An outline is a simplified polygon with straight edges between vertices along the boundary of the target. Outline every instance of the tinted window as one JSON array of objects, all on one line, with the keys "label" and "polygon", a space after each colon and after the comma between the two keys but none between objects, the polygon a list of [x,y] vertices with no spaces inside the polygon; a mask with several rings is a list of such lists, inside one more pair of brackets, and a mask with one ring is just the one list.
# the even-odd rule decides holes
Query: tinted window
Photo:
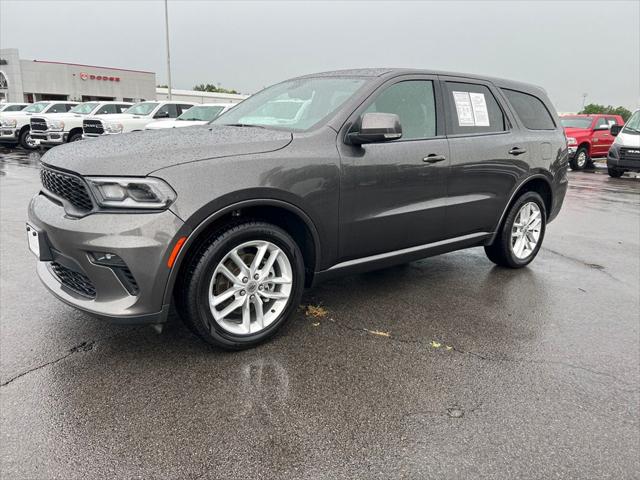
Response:
[{"label": "tinted window", "polygon": [[490,90],[484,85],[465,83],[445,82],[445,93],[447,97],[448,113],[447,117],[448,131],[453,134],[471,134],[500,132],[506,130],[503,112]]},{"label": "tinted window", "polygon": [[598,118],[594,127],[595,128],[597,129],[598,128],[608,127],[609,125],[609,124],[606,119],[607,118],[601,117],[599,118]]},{"label": "tinted window", "polygon": [[116,105],[112,104],[105,104],[100,107],[96,113],[101,115],[104,114],[112,114],[117,113]]},{"label": "tinted window", "polygon": [[542,101],[536,97],[522,92],[506,89],[502,89],[505,95],[516,112],[525,127],[532,130],[550,130],[555,128],[555,124],[549,112]]},{"label": "tinted window", "polygon": [[164,114],[168,114],[168,118],[175,118],[177,117],[177,105],[175,104],[168,104],[164,105],[155,113],[154,118],[167,118]]},{"label": "tinted window", "polygon": [[178,115],[180,115],[184,112],[190,109],[193,105],[185,104],[178,104]]},{"label": "tinted window", "polygon": [[63,104],[53,104],[47,111],[46,113],[62,113],[67,112],[71,107],[72,109],[73,105]]},{"label": "tinted window", "polygon": [[8,105],[3,111],[7,112],[14,111],[20,111],[24,109],[26,107],[23,105]]},{"label": "tinted window", "polygon": [[390,86],[379,94],[363,113],[376,112],[398,114],[402,128],[402,139],[416,139],[432,137],[436,135],[436,115],[433,82],[424,80],[413,80],[400,82]]}]

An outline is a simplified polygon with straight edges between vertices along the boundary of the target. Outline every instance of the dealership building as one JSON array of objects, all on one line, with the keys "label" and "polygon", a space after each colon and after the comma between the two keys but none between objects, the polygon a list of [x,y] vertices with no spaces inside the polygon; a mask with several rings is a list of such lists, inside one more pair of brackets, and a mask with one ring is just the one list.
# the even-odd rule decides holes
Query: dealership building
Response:
[{"label": "dealership building", "polygon": [[17,49],[0,49],[0,101],[15,102],[33,102],[43,100],[67,100],[71,101],[114,100],[133,102],[156,99],[156,76],[154,72],[99,66],[37,60],[21,59]]}]

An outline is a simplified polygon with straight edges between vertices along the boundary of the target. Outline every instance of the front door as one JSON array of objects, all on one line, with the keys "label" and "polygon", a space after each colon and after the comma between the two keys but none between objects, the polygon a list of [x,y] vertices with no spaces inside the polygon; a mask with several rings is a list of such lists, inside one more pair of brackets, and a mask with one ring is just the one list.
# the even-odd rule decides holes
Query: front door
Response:
[{"label": "front door", "polygon": [[593,128],[591,156],[594,157],[602,157],[606,155],[614,139],[609,130],[610,126],[609,123],[605,117],[598,117]]},{"label": "front door", "polygon": [[345,144],[340,134],[338,142],[342,165],[340,220],[340,256],[343,261],[430,243],[442,239],[446,198],[446,177],[449,167],[448,143],[443,134],[443,126],[437,114],[439,102],[435,77],[425,76],[398,77],[379,88],[354,114],[353,120],[368,112],[394,113],[399,116],[403,134],[400,140],[356,146]]}]

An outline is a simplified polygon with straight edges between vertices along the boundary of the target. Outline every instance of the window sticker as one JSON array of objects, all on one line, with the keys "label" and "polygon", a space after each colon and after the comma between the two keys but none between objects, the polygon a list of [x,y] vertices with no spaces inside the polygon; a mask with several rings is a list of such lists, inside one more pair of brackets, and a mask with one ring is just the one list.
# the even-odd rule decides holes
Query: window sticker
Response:
[{"label": "window sticker", "polygon": [[459,126],[490,126],[488,111],[485,96],[483,93],[464,92],[452,91],[457,113]]},{"label": "window sticker", "polygon": [[475,122],[475,126],[490,126],[487,104],[483,93],[470,93],[469,94],[472,106]]},{"label": "window sticker", "polygon": [[471,100],[468,92],[453,91],[452,93],[454,98],[458,119],[459,126],[475,126],[475,122],[472,109]]}]

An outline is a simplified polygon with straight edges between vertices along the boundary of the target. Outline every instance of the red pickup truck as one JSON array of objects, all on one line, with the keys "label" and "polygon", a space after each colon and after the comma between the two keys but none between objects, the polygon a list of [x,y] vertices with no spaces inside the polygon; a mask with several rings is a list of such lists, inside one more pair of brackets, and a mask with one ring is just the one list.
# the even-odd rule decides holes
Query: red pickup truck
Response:
[{"label": "red pickup truck", "polygon": [[587,115],[580,114],[578,115],[568,115],[560,117],[560,121],[564,129],[569,149],[569,157],[572,170],[581,170],[593,162],[591,158],[606,157],[609,149],[615,139],[610,133],[610,129],[611,125],[624,125],[624,120],[620,115],[598,114]]}]

